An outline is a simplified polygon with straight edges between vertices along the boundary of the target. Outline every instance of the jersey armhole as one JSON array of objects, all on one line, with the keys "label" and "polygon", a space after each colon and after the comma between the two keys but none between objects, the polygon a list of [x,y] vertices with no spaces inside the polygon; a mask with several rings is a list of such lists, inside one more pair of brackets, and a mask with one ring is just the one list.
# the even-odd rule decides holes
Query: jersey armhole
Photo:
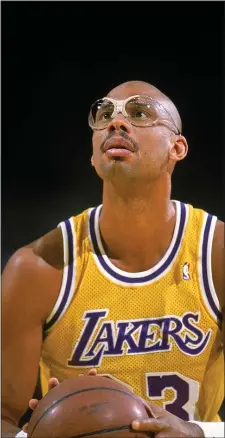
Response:
[{"label": "jersey armhole", "polygon": [[217,220],[217,217],[209,214],[205,212],[203,222],[201,233],[200,243],[199,250],[199,263],[198,268],[200,283],[201,292],[204,304],[209,313],[213,318],[219,325],[221,323],[222,315],[219,302],[214,285],[213,281],[212,270],[212,246],[214,233]]},{"label": "jersey armhole", "polygon": [[73,297],[75,291],[76,275],[76,235],[74,225],[72,218],[71,218],[63,222],[62,222],[57,226],[61,228],[63,239],[63,246],[64,262],[63,275],[62,282],[59,294],[57,300],[51,313],[47,319],[44,328],[45,332],[52,328],[62,317],[66,311],[70,304]]}]

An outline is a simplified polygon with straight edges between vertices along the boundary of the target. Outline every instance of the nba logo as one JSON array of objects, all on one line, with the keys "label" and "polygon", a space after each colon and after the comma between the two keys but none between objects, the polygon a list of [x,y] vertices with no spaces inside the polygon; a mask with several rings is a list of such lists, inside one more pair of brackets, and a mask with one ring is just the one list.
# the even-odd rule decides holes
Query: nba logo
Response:
[{"label": "nba logo", "polygon": [[183,279],[186,280],[190,280],[189,269],[190,264],[186,262],[183,267]]}]

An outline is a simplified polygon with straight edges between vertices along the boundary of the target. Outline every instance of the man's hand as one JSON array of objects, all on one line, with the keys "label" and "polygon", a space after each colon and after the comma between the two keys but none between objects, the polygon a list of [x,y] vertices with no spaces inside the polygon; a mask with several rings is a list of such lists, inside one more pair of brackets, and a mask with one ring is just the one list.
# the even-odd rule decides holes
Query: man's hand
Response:
[{"label": "man's hand", "polygon": [[154,433],[154,438],[205,438],[202,429],[196,424],[185,421],[174,415],[170,413],[164,409],[152,403],[148,403],[142,399],[142,403],[143,402],[149,415],[149,420],[137,421],[132,422],[132,427],[135,431],[142,432],[150,432]]},{"label": "man's hand", "polygon": [[[48,392],[59,384],[59,382],[57,378],[52,377],[52,378],[49,379],[48,386]],[[29,408],[33,410],[38,406],[39,400],[37,399],[31,399],[29,402]],[[95,369],[91,369],[88,373],[88,375],[93,376],[97,375],[97,370]],[[23,430],[26,434],[28,431],[28,423],[26,423],[23,427]]]},{"label": "man's hand", "polygon": [[[132,422],[132,427],[135,431],[140,432],[151,432],[154,434],[154,438],[205,438],[202,429],[196,424],[187,422],[174,415],[170,413],[164,409],[154,404],[148,402],[140,397],[139,397],[144,405],[149,415],[149,420],[137,421],[136,420]],[[51,378],[48,383],[48,391],[49,391],[59,384],[59,380],[55,378]],[[36,399],[31,399],[29,402],[29,406],[33,411],[37,406],[39,401]],[[88,375],[97,376],[97,369],[91,369],[88,373]],[[27,433],[28,427],[28,423],[23,426],[23,431]]]},{"label": "man's hand", "polygon": [[[50,378],[48,384],[48,391],[49,391],[59,384],[59,382],[57,378]],[[36,408],[39,402],[39,400],[37,399],[31,399],[29,402],[29,408],[33,410]],[[23,430],[26,434],[28,431],[28,423],[26,423],[23,427]]]}]

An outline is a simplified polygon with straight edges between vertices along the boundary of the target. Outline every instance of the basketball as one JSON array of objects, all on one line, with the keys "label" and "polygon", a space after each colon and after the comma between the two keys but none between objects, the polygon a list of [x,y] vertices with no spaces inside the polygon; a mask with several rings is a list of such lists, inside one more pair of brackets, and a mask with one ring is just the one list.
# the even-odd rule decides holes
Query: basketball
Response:
[{"label": "basketball", "polygon": [[53,389],[41,400],[31,416],[28,429],[28,438],[86,438],[90,437],[99,438],[107,437],[122,438],[130,438],[135,437],[144,438],[151,436],[144,433],[137,433],[131,429],[131,423],[135,420],[147,419],[148,415],[141,400],[124,385],[107,377],[97,376],[82,376],[65,380]]}]

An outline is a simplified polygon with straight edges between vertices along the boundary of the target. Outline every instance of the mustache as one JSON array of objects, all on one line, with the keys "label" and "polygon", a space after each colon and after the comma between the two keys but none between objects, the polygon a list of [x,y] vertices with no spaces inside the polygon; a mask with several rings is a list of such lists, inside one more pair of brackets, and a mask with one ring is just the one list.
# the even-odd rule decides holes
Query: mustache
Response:
[{"label": "mustache", "polygon": [[[133,145],[134,152],[137,152],[139,148],[137,143],[130,137],[127,135],[125,131],[121,130],[120,129],[117,133],[118,136],[118,134],[122,137],[128,141]],[[101,153],[102,152],[104,151],[104,146],[106,141],[113,137],[115,134],[114,130],[113,132],[109,133],[105,139],[103,141],[100,146]]]}]

